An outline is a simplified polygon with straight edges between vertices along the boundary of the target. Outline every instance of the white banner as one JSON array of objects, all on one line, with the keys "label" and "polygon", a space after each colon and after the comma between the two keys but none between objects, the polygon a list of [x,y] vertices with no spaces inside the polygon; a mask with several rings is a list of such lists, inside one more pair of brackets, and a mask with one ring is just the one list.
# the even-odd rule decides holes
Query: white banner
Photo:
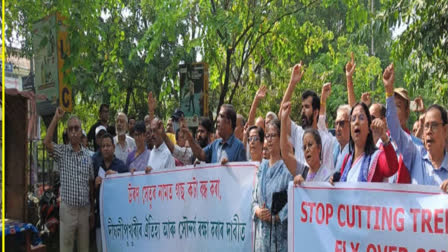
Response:
[{"label": "white banner", "polygon": [[288,251],[329,251],[352,252],[358,251],[375,252],[448,252],[448,195],[435,186],[405,185],[381,183],[336,183],[334,187],[327,183],[305,183],[300,187],[293,187],[291,183],[288,192]]},{"label": "white banner", "polygon": [[129,174],[120,174],[106,177],[101,185],[100,212],[104,251],[252,251],[253,244],[251,208],[252,192],[255,185],[256,171],[256,163],[231,163],[225,166],[210,164],[193,167],[191,166],[154,172],[149,174],[135,173],[133,176]]}]

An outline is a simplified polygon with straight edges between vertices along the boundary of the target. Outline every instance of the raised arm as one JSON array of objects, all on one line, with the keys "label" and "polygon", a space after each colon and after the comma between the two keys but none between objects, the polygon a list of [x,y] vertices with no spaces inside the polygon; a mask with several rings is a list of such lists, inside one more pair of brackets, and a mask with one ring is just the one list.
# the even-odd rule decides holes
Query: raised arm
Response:
[{"label": "raised arm", "polygon": [[354,91],[353,82],[353,75],[355,70],[356,64],[354,61],[354,55],[352,51],[351,55],[351,59],[346,65],[346,76],[347,84],[348,100],[348,104],[352,107],[356,104],[356,100]]},{"label": "raised arm", "polygon": [[320,103],[321,103],[319,114],[322,115],[326,115],[326,102],[331,93],[331,83],[329,82],[323,85],[321,93],[321,99]]},{"label": "raised arm", "polygon": [[383,83],[385,88],[386,94],[386,116],[388,128],[390,132],[391,137],[397,145],[398,151],[402,154],[403,158],[403,162],[410,172],[412,168],[412,161],[417,153],[418,153],[417,148],[414,144],[410,135],[408,134],[401,128],[397,113],[394,97],[394,68],[392,63],[384,70],[383,77]]},{"label": "raised arm", "polygon": [[65,112],[64,112],[62,108],[58,107],[56,110],[55,114],[47,130],[47,133],[44,139],[44,144],[46,148],[49,153],[53,153],[54,149],[53,141],[52,141],[55,129],[60,119],[63,117]]},{"label": "raised arm", "polygon": [[250,110],[248,118],[248,122],[247,122],[249,127],[253,125],[255,125],[255,121],[256,113],[257,108],[260,101],[265,98],[266,94],[266,86],[262,85],[257,91],[255,96],[251,107]]},{"label": "raised arm", "polygon": [[286,102],[285,104],[284,102],[281,112],[281,119],[280,142],[280,146],[282,157],[283,160],[289,171],[293,177],[296,175],[297,165],[297,161],[294,154],[293,149],[291,145],[288,140],[288,132],[290,132],[290,124],[287,123],[289,119],[289,117],[291,110],[291,104],[290,102]]},{"label": "raised arm", "polygon": [[[297,84],[301,79],[304,73],[302,61],[300,61],[300,63],[295,65],[293,68],[291,75],[290,81],[288,85],[287,89],[284,95],[281,103],[280,110],[282,109],[283,104],[289,101],[290,101],[291,98],[294,90]],[[280,113],[279,111],[279,115],[280,117]]]},{"label": "raised arm", "polygon": [[184,124],[180,129],[181,130],[188,141],[189,143],[194,156],[198,159],[202,161],[206,161],[206,155],[204,151],[194,139],[191,132],[188,129]]}]

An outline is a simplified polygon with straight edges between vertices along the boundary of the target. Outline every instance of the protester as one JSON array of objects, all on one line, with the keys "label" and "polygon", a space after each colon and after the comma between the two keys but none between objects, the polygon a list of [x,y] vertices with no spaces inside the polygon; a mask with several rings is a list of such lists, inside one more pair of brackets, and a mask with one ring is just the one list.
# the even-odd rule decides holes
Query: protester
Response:
[{"label": "protester", "polygon": [[[109,115],[109,105],[105,104],[101,104],[100,106],[99,113],[99,120],[93,125],[91,127],[88,133],[88,140],[94,147],[94,151],[97,151],[99,148],[95,140],[95,129],[99,126],[101,125],[105,127],[107,132],[109,125],[108,127]],[[112,134],[114,132],[108,132]]]},{"label": "protester", "polygon": [[146,125],[146,122],[145,124],[146,131],[145,136],[145,141],[146,147],[149,151],[153,149],[154,148],[154,144],[153,140],[152,135],[151,125]]},{"label": "protester", "polygon": [[[325,134],[332,143],[334,147],[332,154],[333,162],[335,171],[340,171],[344,158],[349,152],[350,126],[349,114],[351,109],[350,106],[345,104],[338,107],[335,122],[335,137],[329,134]],[[326,121],[327,118],[326,113],[326,102],[329,97],[331,93],[331,83],[325,83],[322,89],[321,96],[321,104],[319,113],[318,128],[321,132],[328,132],[328,127]]]},{"label": "protester", "polygon": [[90,157],[94,157],[93,156],[95,152],[91,151],[88,147],[88,141],[86,132],[83,130],[82,129],[81,142],[82,146],[87,149],[87,150],[89,153]]},{"label": "protester", "polygon": [[117,136],[114,137],[114,144],[116,145],[115,150],[115,156],[124,162],[126,162],[126,160],[130,152],[131,152],[136,149],[136,144],[134,139],[126,134],[127,133],[128,121],[127,116],[123,112],[119,112],[117,115],[116,122],[116,128]]},{"label": "protester", "polygon": [[97,251],[102,251],[102,240],[100,220],[100,211],[99,204],[100,200],[99,193],[100,192],[99,188],[102,182],[102,179],[107,175],[118,173],[124,173],[128,172],[128,170],[124,163],[114,155],[115,150],[115,146],[113,142],[113,137],[109,133],[105,133],[102,137],[100,146],[101,154],[103,158],[101,163],[97,170],[94,171],[95,177],[95,203],[95,217],[96,239]]},{"label": "protester", "polygon": [[[104,126],[100,125],[95,130],[95,143],[99,146],[101,146],[102,136],[107,133],[106,129]],[[93,154],[92,158],[92,161],[94,169],[96,171],[102,162],[102,159],[101,148],[100,148]]]},{"label": "protester", "polygon": [[146,137],[146,129],[145,125],[143,121],[138,121],[134,127],[136,148],[128,154],[126,161],[126,166],[131,172],[138,171],[144,171],[147,167],[148,161],[151,153],[148,149],[145,143]]},{"label": "protester", "polygon": [[246,124],[245,119],[241,114],[237,114],[236,127],[234,131],[235,137],[241,141],[243,141],[244,131],[244,125]]},{"label": "protester", "polygon": [[276,114],[274,112],[270,111],[266,114],[265,121],[265,123],[268,124],[273,120],[278,120],[278,118]]},{"label": "protester", "polygon": [[151,151],[151,154],[148,160],[147,166],[149,166],[151,171],[157,171],[162,169],[171,168],[175,168],[175,161],[170,151],[164,142],[163,137],[164,128],[163,123],[159,118],[155,118],[151,123],[151,127],[152,135],[151,139],[154,143],[154,147]]},{"label": "protester", "polygon": [[445,109],[439,105],[433,104],[427,109],[424,120],[424,134],[423,136],[424,146],[415,143],[412,138],[400,125],[401,121],[397,112],[397,102],[394,100],[398,97],[394,93],[394,67],[392,63],[385,70],[383,76],[383,81],[386,93],[386,104],[387,108],[386,117],[389,127],[391,136],[395,141],[401,154],[403,155],[403,160],[410,173],[413,184],[432,185],[439,185],[443,191],[448,192],[448,155],[446,151],[446,139],[448,132],[448,124],[447,113]]},{"label": "protester", "polygon": [[250,158],[250,161],[256,161],[261,163],[263,158],[263,149],[264,137],[264,133],[263,129],[254,125],[249,128],[248,133],[248,142],[251,160]]},{"label": "protester", "polygon": [[[263,86],[260,86],[256,93],[251,106],[249,113],[248,120],[244,127],[243,138],[242,142],[246,149],[246,157],[249,161],[251,159],[250,152],[249,144],[247,140],[248,134],[248,129],[252,126],[256,125],[255,120],[257,107],[260,101],[265,98],[266,94],[266,86],[262,85]],[[261,121],[261,119],[258,119],[258,123],[257,125],[260,126],[264,133],[264,122]]]},{"label": "protester", "polygon": [[213,126],[211,120],[205,117],[201,119],[196,132],[196,140],[200,146],[201,148],[205,148],[208,144],[212,142],[213,130]]},{"label": "protester", "polygon": [[214,141],[203,149],[198,144],[192,140],[192,134],[184,127],[182,129],[186,135],[192,150],[196,158],[202,161],[206,161],[208,163],[215,163],[219,162],[222,163],[238,161],[246,161],[246,153],[243,144],[234,135],[234,130],[236,126],[236,113],[232,105],[228,104],[225,104],[221,106],[218,118],[217,126],[217,130],[222,138]]},{"label": "protester", "polygon": [[[341,182],[382,182],[387,178],[393,175],[398,169],[398,164],[397,157],[386,131],[386,127],[383,121],[378,118],[372,122],[368,108],[364,103],[358,103],[352,108],[350,116],[351,120],[350,147],[350,152],[345,158],[341,170]],[[383,143],[379,150],[373,141],[373,134],[379,134]]]},{"label": "protester", "polygon": [[263,116],[262,118],[261,116],[257,118],[255,122],[255,125],[258,127],[263,128],[261,129],[265,130],[265,125],[266,125]]},{"label": "protester", "polygon": [[131,117],[130,117],[128,121],[129,131],[129,136],[133,138],[134,138],[134,127],[136,122],[135,118]]},{"label": "protester", "polygon": [[[297,174],[294,179],[295,184],[299,184],[304,181],[327,181],[333,173],[333,170],[327,167],[322,164],[322,145],[321,138],[318,131],[308,127],[303,134],[303,144],[302,148],[304,153],[307,164],[296,159],[291,145],[289,141],[287,132],[290,132],[287,122],[289,118],[291,110],[291,106],[290,102],[285,102],[281,112],[281,120],[280,147],[284,163],[292,175],[293,174]],[[308,167],[310,171],[306,171]]]},{"label": "protester", "polygon": [[263,144],[263,159],[269,160],[270,158],[270,152],[267,145],[268,145],[266,137]]},{"label": "protester", "polygon": [[[272,215],[273,195],[276,192],[287,191],[288,183],[294,179],[288,170],[281,157],[280,152],[280,122],[277,120],[273,120],[266,127],[266,138],[268,142],[268,147],[271,155],[269,160],[263,160],[257,174],[257,183],[253,193],[252,209],[255,227],[255,251],[273,251],[276,247],[275,251],[287,251],[288,244],[287,240],[288,234],[287,214],[288,208],[286,203],[277,214]],[[269,238],[271,234],[272,239]]]},{"label": "protester", "polygon": [[[306,163],[306,161],[302,147],[304,129],[309,128],[318,129],[318,120],[320,112],[320,105],[321,101],[315,92],[308,90],[302,94],[301,126],[298,125],[290,119],[288,120],[287,124],[291,124],[290,131],[289,133],[291,137],[293,148],[294,146],[296,159],[300,163]],[[326,167],[334,171],[334,165],[333,154],[335,146],[338,144],[332,135],[327,130],[319,130],[319,133],[322,140],[322,166]],[[291,76],[290,82],[284,96],[281,104],[284,104],[290,101],[294,90],[297,84],[301,79],[303,74],[302,64],[301,62],[294,66]],[[297,171],[300,175],[303,172],[297,169]],[[298,174],[291,174],[294,176]]]},{"label": "protester", "polygon": [[94,224],[93,184],[94,174],[92,161],[87,150],[81,144],[81,122],[76,116],[72,116],[68,121],[68,130],[69,144],[66,145],[56,144],[52,142],[54,132],[57,125],[64,115],[62,108],[58,107],[52,120],[48,128],[44,141],[47,151],[52,154],[54,159],[58,166],[60,173],[61,191],[60,189],[61,201],[59,213],[60,213],[60,251],[65,252],[73,252],[74,242],[76,233],[77,247],[79,252],[89,250],[89,223],[92,228]]},{"label": "protester", "polygon": [[191,148],[186,146],[186,143],[188,138],[185,134],[185,132],[180,129],[178,129],[176,133],[177,144],[173,144],[167,135],[163,130],[162,133],[162,137],[166,145],[172,154],[175,159],[179,161],[181,166],[193,164],[194,158],[193,152],[192,152]]}]

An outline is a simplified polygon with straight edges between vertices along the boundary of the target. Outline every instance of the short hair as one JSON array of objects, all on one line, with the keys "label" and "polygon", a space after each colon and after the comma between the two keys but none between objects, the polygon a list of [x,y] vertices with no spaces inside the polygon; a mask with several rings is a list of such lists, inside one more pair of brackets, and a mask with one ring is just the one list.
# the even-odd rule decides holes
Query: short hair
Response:
[{"label": "short hair", "polygon": [[242,124],[243,128],[246,123],[244,116],[240,114],[237,114],[237,120],[238,118],[241,119]]},{"label": "short hair", "polygon": [[440,114],[441,114],[442,124],[445,125],[448,123],[447,112],[443,107],[437,104],[434,104],[430,106],[427,110],[427,112],[433,109],[435,109],[439,110]]},{"label": "short hair", "polygon": [[342,104],[344,105],[340,105],[337,109],[336,113],[338,114],[340,112],[345,112],[347,115],[349,117],[351,109],[350,105],[346,104]]},{"label": "short hair", "polygon": [[302,101],[308,98],[308,97],[312,97],[312,105],[313,111],[316,110],[320,111],[320,99],[319,97],[314,91],[310,90],[306,90],[302,95]]},{"label": "short hair", "polygon": [[247,132],[249,132],[254,129],[256,129],[259,137],[260,139],[260,141],[263,145],[264,141],[264,130],[260,127],[254,125],[250,127],[249,128]]},{"label": "short hair", "polygon": [[270,118],[271,120],[275,119],[278,119],[277,115],[275,113],[271,111],[270,111],[266,114],[266,118]]},{"label": "short hair", "polygon": [[100,114],[103,109],[104,108],[108,108],[109,110],[109,105],[107,104],[101,104],[99,110],[99,112]]},{"label": "short hair", "polygon": [[202,117],[200,121],[200,122],[199,126],[200,125],[206,129],[208,133],[213,133],[213,126],[212,122],[209,118],[205,117]]},{"label": "short hair", "polygon": [[233,131],[236,127],[236,112],[234,108],[231,104],[223,104],[221,107],[222,109],[223,107],[227,118],[231,121]]},{"label": "short hair", "polygon": [[72,120],[77,120],[80,126],[81,129],[82,123],[78,116],[74,115],[71,115],[67,122],[67,124]]},{"label": "short hair", "polygon": [[143,121],[137,121],[134,127],[134,132],[145,133],[146,133],[146,127]]},{"label": "short hair", "polygon": [[105,134],[101,136],[101,140],[103,140],[108,138],[112,141],[111,142],[113,146],[114,144],[113,136],[109,133],[106,132]]},{"label": "short hair", "polygon": [[281,124],[280,120],[276,119],[272,120],[271,120],[267,126],[272,126],[276,128],[277,128],[278,133],[280,134],[281,128]]},{"label": "short hair", "polygon": [[116,118],[117,119],[120,115],[124,115],[126,123],[127,121],[128,123],[128,118],[126,114],[123,112],[118,112]]}]

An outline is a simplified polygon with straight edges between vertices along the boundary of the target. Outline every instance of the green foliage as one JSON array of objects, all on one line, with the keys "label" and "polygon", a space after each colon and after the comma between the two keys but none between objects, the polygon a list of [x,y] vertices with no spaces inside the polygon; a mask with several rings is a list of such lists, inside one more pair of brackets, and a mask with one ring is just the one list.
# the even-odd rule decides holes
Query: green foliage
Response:
[{"label": "green foliage", "polygon": [[[209,93],[210,111],[215,112],[220,104],[230,102],[246,117],[255,92],[262,83],[269,87],[268,96],[257,112],[262,115],[269,111],[277,112],[290,75],[290,69],[301,60],[305,63],[306,72],[292,99],[294,104],[293,119],[298,119],[299,114],[300,94],[306,89],[315,90],[319,95],[322,83],[333,82],[332,94],[327,104],[330,124],[337,106],[347,102],[344,67],[349,59],[350,52],[354,52],[357,66],[354,78],[356,98],[360,98],[362,92],[370,91],[375,102],[384,102],[383,87],[381,80],[382,70],[393,60],[396,65],[396,85],[407,87],[412,98],[420,94],[427,104],[435,102],[448,106],[448,72],[447,19],[448,1],[358,0],[272,0],[250,1],[194,0],[190,1],[172,0],[41,1],[20,0],[6,2],[6,32],[8,43],[20,40],[23,56],[32,57],[32,24],[48,15],[57,11],[66,17],[65,22],[69,30],[70,54],[64,67],[73,69],[66,79],[73,86],[75,101],[75,111],[88,127],[96,121],[98,105],[102,103],[111,103],[111,117],[121,110],[142,120],[147,111],[147,94],[150,90],[158,97],[159,105],[156,113],[166,119],[178,105],[179,82],[178,77],[178,66],[182,63],[192,63],[198,60],[208,63],[210,86]],[[397,26],[405,25],[406,30],[395,39]]]}]

